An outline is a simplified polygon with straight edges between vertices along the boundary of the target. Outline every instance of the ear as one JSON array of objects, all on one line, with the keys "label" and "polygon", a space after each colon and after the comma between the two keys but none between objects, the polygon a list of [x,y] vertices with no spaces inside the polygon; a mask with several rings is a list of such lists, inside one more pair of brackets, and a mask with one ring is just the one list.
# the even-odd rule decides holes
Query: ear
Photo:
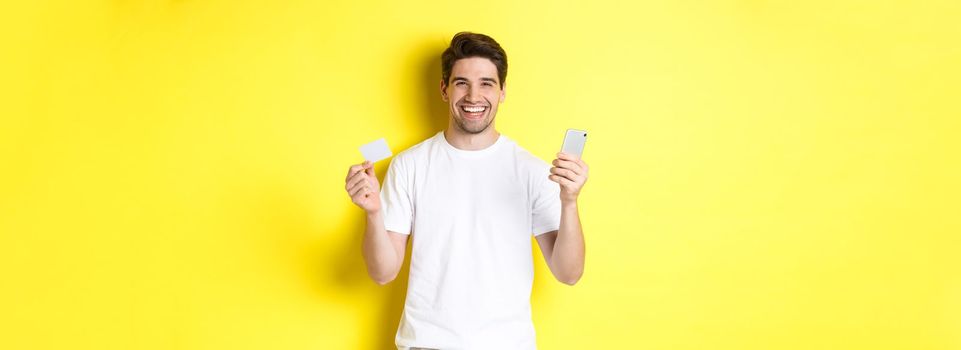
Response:
[{"label": "ear", "polygon": [[506,84],[504,84],[501,89],[500,94],[500,102],[504,102],[506,98]]},{"label": "ear", "polygon": [[447,86],[447,82],[442,79],[440,81],[440,90],[443,102],[448,102],[449,98],[447,93],[446,90]]}]

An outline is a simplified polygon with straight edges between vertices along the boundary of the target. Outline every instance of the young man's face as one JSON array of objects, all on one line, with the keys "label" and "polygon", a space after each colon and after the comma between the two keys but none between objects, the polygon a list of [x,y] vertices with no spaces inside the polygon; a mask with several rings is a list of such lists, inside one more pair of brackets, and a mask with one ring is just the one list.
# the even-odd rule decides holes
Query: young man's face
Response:
[{"label": "young man's face", "polygon": [[478,134],[486,130],[494,120],[498,106],[505,99],[505,91],[501,87],[496,66],[488,58],[472,57],[457,60],[452,67],[449,82],[441,82],[441,88],[444,101],[449,103],[450,115],[455,125],[462,131],[472,134]]}]

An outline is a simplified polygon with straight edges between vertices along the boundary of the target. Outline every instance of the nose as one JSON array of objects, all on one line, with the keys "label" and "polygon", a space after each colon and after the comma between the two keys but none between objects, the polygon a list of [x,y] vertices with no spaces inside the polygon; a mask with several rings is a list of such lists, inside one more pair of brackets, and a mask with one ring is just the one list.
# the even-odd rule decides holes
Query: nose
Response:
[{"label": "nose", "polygon": [[472,88],[474,87],[469,87],[467,93],[465,97],[467,102],[471,103],[476,102],[480,102],[480,95],[477,89]]}]

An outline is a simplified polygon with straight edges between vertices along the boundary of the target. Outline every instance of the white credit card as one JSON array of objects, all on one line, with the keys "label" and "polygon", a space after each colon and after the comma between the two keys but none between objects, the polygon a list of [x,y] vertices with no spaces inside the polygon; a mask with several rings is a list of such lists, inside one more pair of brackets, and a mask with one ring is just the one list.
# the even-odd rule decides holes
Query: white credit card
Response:
[{"label": "white credit card", "polygon": [[392,154],[384,138],[382,138],[364,145],[359,148],[364,158],[372,163],[388,158],[392,156]]}]

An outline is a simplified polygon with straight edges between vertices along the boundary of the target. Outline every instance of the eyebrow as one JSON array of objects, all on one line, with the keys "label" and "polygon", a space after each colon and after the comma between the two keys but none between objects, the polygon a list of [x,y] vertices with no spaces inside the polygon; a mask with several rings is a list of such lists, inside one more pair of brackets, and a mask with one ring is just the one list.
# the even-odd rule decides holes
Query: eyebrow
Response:
[{"label": "eyebrow", "polygon": [[[457,76],[452,79],[453,82],[460,81],[470,82],[468,78],[462,77]],[[496,79],[487,77],[486,77],[479,79],[482,81],[488,81],[496,84],[498,83]]]}]

